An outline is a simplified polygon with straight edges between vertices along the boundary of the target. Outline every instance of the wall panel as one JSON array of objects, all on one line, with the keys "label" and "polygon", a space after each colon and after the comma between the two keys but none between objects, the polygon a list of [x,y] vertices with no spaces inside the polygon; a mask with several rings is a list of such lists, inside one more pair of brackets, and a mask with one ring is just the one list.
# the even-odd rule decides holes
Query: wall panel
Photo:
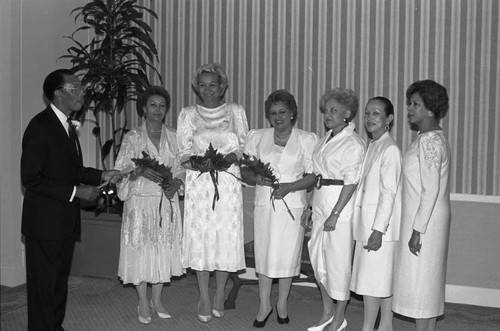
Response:
[{"label": "wall panel", "polygon": [[451,188],[454,193],[490,195],[500,195],[500,145],[499,140],[500,118],[499,3],[494,0],[374,0],[158,0],[147,4],[159,14],[159,20],[150,22],[156,27],[154,36],[160,52],[160,68],[164,77],[166,88],[172,93],[172,110],[168,116],[168,122],[175,126],[177,112],[184,106],[195,102],[195,97],[190,87],[191,78],[198,65],[213,61],[223,63],[231,80],[226,100],[240,103],[245,107],[251,128],[267,127],[263,106],[265,98],[275,89],[285,88],[295,95],[299,105],[300,114],[297,126],[323,135],[324,129],[318,107],[319,100],[325,89],[340,86],[354,89],[360,96],[360,112],[355,121],[359,129],[363,117],[362,110],[368,99],[376,95],[384,95],[393,101],[397,113],[393,134],[404,152],[415,135],[407,126],[405,92],[409,84],[418,79],[434,79],[447,87],[450,97],[450,111],[442,124],[449,137],[453,155]]}]

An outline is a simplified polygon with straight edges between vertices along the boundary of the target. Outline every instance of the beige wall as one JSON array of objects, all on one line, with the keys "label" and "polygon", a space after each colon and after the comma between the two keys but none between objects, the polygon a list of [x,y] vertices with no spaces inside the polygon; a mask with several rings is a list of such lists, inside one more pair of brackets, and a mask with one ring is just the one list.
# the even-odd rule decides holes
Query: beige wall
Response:
[{"label": "beige wall", "polygon": [[[45,75],[52,70],[67,65],[62,62],[56,62],[57,57],[65,53],[65,49],[69,46],[62,36],[71,33],[75,27],[72,18],[68,16],[71,9],[82,4],[81,0],[2,0],[0,4],[0,41],[3,46],[0,50],[0,165],[1,284],[13,286],[24,282],[23,248],[20,231],[22,196],[19,177],[19,166],[22,134],[29,120],[44,107],[41,87]],[[453,219],[451,233],[448,284],[461,292],[477,288],[497,296],[500,291],[500,265],[494,254],[500,251],[498,237],[500,233],[500,202],[498,197],[491,197],[493,202],[487,203],[481,202],[481,196],[473,196],[473,202],[453,201]],[[199,26],[190,30],[188,25],[175,29],[179,35],[168,35],[165,30],[195,9],[193,20],[199,17],[207,7],[197,7],[202,1],[181,0],[156,2],[162,17],[182,3],[180,15],[176,19],[158,22],[156,38],[172,38],[179,44],[161,42],[159,46],[162,62],[159,66],[164,73],[167,88],[172,92],[174,104],[170,120],[174,119],[176,110],[182,105],[194,101],[189,85],[190,76],[196,65],[221,55],[221,51],[214,48],[203,49],[207,40],[198,45],[191,37],[197,37],[197,32],[206,33]],[[264,67],[251,67],[249,58],[242,54],[234,58],[229,56],[233,54],[228,50],[224,60],[230,67],[232,84],[228,97],[245,103],[254,127],[263,125],[261,104],[270,90],[279,87],[275,81],[284,82],[283,67],[256,82],[241,73],[248,69],[249,73],[264,74]],[[244,12],[243,22],[268,24],[270,18],[283,15],[261,16],[252,15],[255,5],[253,1],[228,1],[224,5],[225,15],[220,14],[220,1],[211,13],[213,18],[232,17],[227,14],[237,9]],[[90,166],[95,164],[94,140],[88,133],[88,127],[80,133],[86,161]],[[261,32],[249,30],[240,36],[234,35],[227,28],[222,35],[233,38],[231,42],[246,38],[254,38]],[[308,93],[302,78],[309,70],[298,72],[298,79],[290,79],[299,86],[301,95]],[[487,178],[498,181],[498,176],[486,175],[474,166],[477,182]],[[300,126],[312,128],[316,120],[306,113]],[[409,80],[403,79],[397,85],[393,82],[388,91],[403,90]],[[492,104],[500,93],[494,96],[482,91],[482,98],[488,99],[479,104]],[[314,64],[317,59],[303,53],[301,58],[291,59],[290,65],[304,59]],[[218,29],[240,21],[233,15],[234,21],[224,21],[222,27],[208,22],[203,23]],[[491,82],[499,82],[498,69],[489,69]],[[470,7],[470,1],[463,0],[459,17],[464,18],[464,11]],[[290,7],[287,13],[312,15],[309,9],[296,11]],[[494,122],[498,120],[500,107],[490,107]],[[192,48],[202,49],[201,53],[189,53],[185,46],[190,43]],[[321,86],[314,85],[319,89],[308,100],[314,105]],[[498,16],[498,5],[490,1],[483,1],[497,11],[494,15]],[[267,11],[260,10],[274,1],[264,1],[258,12],[262,15]],[[234,45],[226,40],[223,44],[219,36],[214,40],[228,47]],[[277,1],[278,5],[274,5],[273,10],[281,8],[288,1]],[[353,17],[361,17],[350,9],[344,9]],[[499,125],[489,134],[498,137]],[[258,45],[255,39],[250,39],[247,46]],[[473,149],[476,142],[464,144],[468,148]],[[265,81],[266,90],[259,86],[259,81]],[[316,2],[303,0],[299,6]],[[455,103],[454,109],[463,109],[463,105]],[[305,97],[301,97],[302,109],[311,109],[303,106]],[[264,31],[261,39],[269,42]],[[481,13],[486,15],[484,6],[479,8]],[[464,150],[460,155],[468,155],[469,150]],[[459,58],[458,63],[465,63],[466,59]],[[378,63],[369,60],[369,67]],[[176,75],[169,74],[176,66]],[[269,63],[274,64],[276,60],[272,56]],[[450,6],[450,1],[439,2]],[[448,123],[448,128],[453,128],[454,123]],[[492,166],[485,171],[494,171]],[[311,82],[315,77],[308,77]],[[302,17],[298,22],[304,22]],[[397,100],[403,100],[400,95]],[[462,302],[468,302],[466,297]]]}]

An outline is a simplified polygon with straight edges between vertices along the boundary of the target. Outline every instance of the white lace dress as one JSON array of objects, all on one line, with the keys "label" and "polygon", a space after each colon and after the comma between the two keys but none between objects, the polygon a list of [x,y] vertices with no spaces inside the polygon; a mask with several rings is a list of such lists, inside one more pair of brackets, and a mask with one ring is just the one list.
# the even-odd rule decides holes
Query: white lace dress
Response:
[{"label": "white lace dress", "polygon": [[[449,189],[450,149],[446,138],[442,130],[421,133],[412,143],[403,158],[403,191],[402,218],[400,238],[396,254],[393,307],[394,312],[413,318],[430,318],[442,315],[444,311],[446,268],[450,223],[450,196]],[[421,233],[421,242],[422,246],[419,256],[412,255],[407,245],[414,229]]]},{"label": "white lace dress", "polygon": [[[184,273],[181,263],[181,252],[182,222],[177,193],[172,200],[172,208],[167,198],[163,196],[161,212],[160,211],[160,203],[162,192],[159,185],[142,176],[131,182],[127,176],[117,185],[119,198],[124,202],[124,206],[121,233],[118,275],[125,284],[130,283],[137,285],[142,282],[157,283],[165,283],[170,281],[171,276],[178,276]],[[178,164],[176,157],[177,145],[175,132],[163,126],[161,136],[159,152],[148,138],[145,124],[128,132],[124,138],[115,166],[117,170],[127,169],[134,165],[131,158],[142,158],[142,151],[146,151],[150,156],[155,158],[161,163],[171,167],[175,177],[183,179],[185,172]]]},{"label": "white lace dress", "polygon": [[[183,267],[201,271],[210,271],[217,270],[233,272],[245,268],[244,251],[242,194],[241,182],[230,174],[222,172],[218,173],[218,183],[219,199],[215,204],[215,210],[211,209],[215,192],[211,177],[208,173],[201,174],[197,171],[186,170],[183,251]],[[183,108],[179,114],[177,132],[179,147],[179,160],[183,161],[192,155],[203,155],[210,144],[222,154],[227,154],[233,152],[241,156],[248,129],[247,119],[243,107],[237,104],[227,103],[215,108],[207,108],[197,105]],[[239,167],[233,165],[227,170],[234,175],[240,177]]]}]

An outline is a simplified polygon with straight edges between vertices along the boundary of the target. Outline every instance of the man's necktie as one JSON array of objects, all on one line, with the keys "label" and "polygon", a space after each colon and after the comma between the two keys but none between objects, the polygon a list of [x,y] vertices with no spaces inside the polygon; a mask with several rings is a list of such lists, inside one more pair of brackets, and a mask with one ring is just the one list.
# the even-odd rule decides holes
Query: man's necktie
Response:
[{"label": "man's necktie", "polygon": [[74,145],[77,151],[77,153],[80,157],[81,155],[80,147],[77,141],[77,136],[75,127],[71,121],[70,117],[68,117],[67,120],[68,125],[68,129],[69,137],[71,141]]}]

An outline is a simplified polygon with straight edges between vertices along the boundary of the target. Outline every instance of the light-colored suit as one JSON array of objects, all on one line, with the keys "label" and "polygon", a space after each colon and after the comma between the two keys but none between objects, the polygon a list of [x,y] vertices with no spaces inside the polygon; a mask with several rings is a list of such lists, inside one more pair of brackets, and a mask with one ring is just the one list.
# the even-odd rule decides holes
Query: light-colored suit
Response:
[{"label": "light-colored suit", "polygon": [[354,240],[359,241],[366,242],[374,229],[384,233],[383,241],[396,241],[399,239],[401,210],[401,183],[402,163],[401,153],[395,142],[387,131],[382,137],[377,140],[370,143],[363,163],[361,180],[358,185],[355,203],[353,225],[353,234]]}]

